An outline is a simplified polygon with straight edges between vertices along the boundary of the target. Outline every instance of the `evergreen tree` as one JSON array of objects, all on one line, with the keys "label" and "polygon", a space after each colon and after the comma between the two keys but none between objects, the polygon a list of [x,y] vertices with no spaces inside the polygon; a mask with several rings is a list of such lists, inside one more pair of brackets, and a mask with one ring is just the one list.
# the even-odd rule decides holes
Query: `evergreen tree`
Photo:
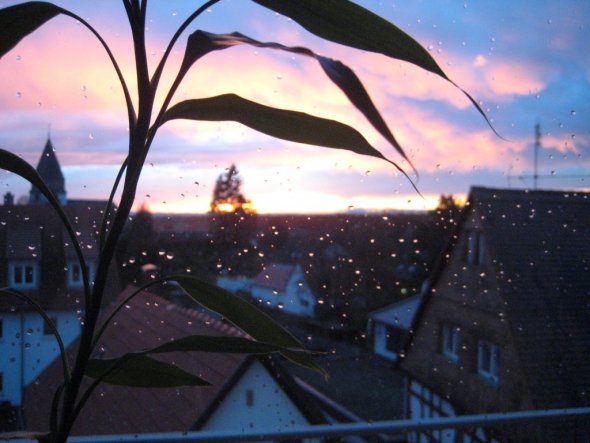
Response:
[{"label": "evergreen tree", "polygon": [[216,182],[210,206],[211,224],[213,232],[212,255],[215,259],[214,268],[215,272],[242,274],[250,274],[255,263],[251,259],[254,255],[254,240],[257,227],[255,213],[250,200],[245,197],[241,191],[242,180],[236,167],[233,163],[226,171],[219,176]]},{"label": "evergreen tree", "polygon": [[242,180],[239,176],[239,172],[233,163],[224,173],[220,174],[216,182],[210,207],[210,213],[249,213],[253,212],[251,201],[245,198],[241,191]]}]

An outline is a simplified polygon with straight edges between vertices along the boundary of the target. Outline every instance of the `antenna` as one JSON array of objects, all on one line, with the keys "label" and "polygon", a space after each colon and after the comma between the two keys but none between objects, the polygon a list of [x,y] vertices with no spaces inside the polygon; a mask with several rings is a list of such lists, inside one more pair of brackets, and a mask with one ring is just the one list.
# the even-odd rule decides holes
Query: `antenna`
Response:
[{"label": "antenna", "polygon": [[533,177],[534,183],[534,188],[536,191],[539,176],[538,173],[538,153],[541,146],[541,136],[540,125],[538,122],[535,126],[535,133],[534,156],[534,173]]},{"label": "antenna", "polygon": [[[512,175],[510,174],[507,175],[508,185],[510,186],[512,177],[521,180],[533,178],[533,189],[538,190],[538,183],[539,179],[575,179],[577,178],[582,179],[589,178],[590,174],[563,174],[557,175],[553,174],[547,175],[540,175],[538,171],[538,162],[539,152],[542,146],[541,139],[541,130],[540,123],[536,123],[535,128],[534,157],[533,174]],[[512,166],[510,166],[510,170],[512,170]]]}]

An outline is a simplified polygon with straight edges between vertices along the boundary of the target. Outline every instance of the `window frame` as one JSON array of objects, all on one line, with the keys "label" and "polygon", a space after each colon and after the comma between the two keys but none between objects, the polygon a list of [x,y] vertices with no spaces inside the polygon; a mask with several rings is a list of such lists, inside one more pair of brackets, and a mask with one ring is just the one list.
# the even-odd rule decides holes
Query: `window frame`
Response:
[{"label": "window frame", "polygon": [[[19,260],[15,261],[10,261],[8,265],[8,280],[9,286],[16,289],[33,289],[38,287],[39,273],[39,266],[37,262],[33,260]],[[31,280],[27,282],[27,267],[31,267]],[[17,269],[20,269],[21,274],[20,278],[21,282],[17,282],[16,275]]]},{"label": "window frame", "polygon": [[466,234],[466,239],[464,255],[464,261],[469,265],[480,265],[484,263],[486,250],[485,235],[480,229],[469,229]]},{"label": "window frame", "polygon": [[477,373],[486,380],[494,384],[498,384],[500,379],[499,365],[500,355],[500,347],[492,342],[485,340],[478,340],[477,365]]},{"label": "window frame", "polygon": [[461,329],[459,326],[448,323],[443,323],[441,326],[441,335],[440,348],[441,354],[453,362],[458,362],[460,358],[459,354],[461,343]]},{"label": "window frame", "polygon": [[[80,263],[76,260],[68,260],[66,268],[67,268],[67,283],[68,287],[73,288],[83,288],[84,284],[82,269]],[[90,283],[92,283],[94,279],[94,264],[91,262],[87,262],[86,265],[87,266]],[[74,272],[77,268],[79,278],[74,280]]]}]

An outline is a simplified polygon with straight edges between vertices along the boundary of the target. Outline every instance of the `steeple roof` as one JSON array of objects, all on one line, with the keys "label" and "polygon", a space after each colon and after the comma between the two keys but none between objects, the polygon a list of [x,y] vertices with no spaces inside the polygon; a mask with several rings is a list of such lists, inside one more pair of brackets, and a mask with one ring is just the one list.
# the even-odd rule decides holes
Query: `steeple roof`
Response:
[{"label": "steeple roof", "polygon": [[[36,169],[41,177],[55,196],[59,198],[66,195],[65,186],[65,180],[50,138],[48,138],[44,149]],[[30,193],[30,202],[34,204],[43,201],[40,192],[33,186]]]}]

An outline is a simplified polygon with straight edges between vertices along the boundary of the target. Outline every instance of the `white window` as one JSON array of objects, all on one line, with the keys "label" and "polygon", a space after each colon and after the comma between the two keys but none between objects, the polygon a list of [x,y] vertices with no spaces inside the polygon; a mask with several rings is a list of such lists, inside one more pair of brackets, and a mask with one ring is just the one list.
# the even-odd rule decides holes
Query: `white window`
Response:
[{"label": "white window", "polygon": [[489,342],[481,340],[478,344],[478,373],[487,380],[496,383],[499,381],[499,362],[500,350],[498,346]]},{"label": "white window", "polygon": [[460,338],[460,328],[449,324],[443,324],[442,328],[441,339],[441,353],[449,359],[456,362],[459,360]]},{"label": "white window", "polygon": [[38,284],[38,265],[33,261],[19,261],[17,262],[13,262],[9,264],[9,285],[16,289],[36,288]]}]

